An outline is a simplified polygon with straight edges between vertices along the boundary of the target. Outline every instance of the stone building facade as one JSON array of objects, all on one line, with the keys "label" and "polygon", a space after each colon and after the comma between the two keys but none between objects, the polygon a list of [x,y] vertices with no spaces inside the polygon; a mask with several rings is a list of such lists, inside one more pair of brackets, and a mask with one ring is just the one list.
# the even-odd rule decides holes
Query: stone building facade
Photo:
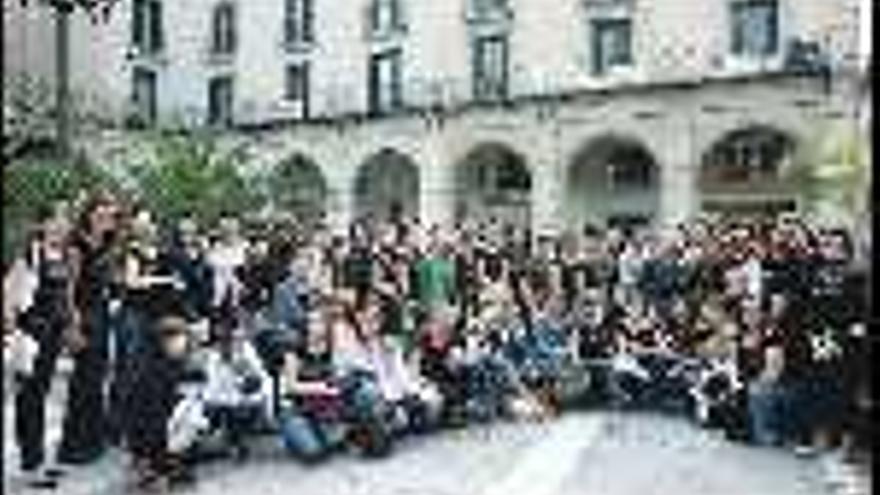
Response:
[{"label": "stone building facade", "polygon": [[821,131],[823,123],[855,118],[861,2],[854,0],[487,0],[186,0],[121,0],[108,23],[85,30],[95,56],[79,67],[88,75],[73,77],[86,93],[99,95],[104,110],[124,132],[105,133],[87,148],[98,155],[138,139],[137,127],[211,127],[227,145],[247,148],[254,169],[290,165],[301,173],[308,208],[324,212],[336,226],[363,212],[386,214],[397,207],[433,222],[494,217],[532,226],[537,231],[555,231],[577,225],[629,219],[674,222],[705,209],[797,208],[797,196],[785,179],[799,145]]}]

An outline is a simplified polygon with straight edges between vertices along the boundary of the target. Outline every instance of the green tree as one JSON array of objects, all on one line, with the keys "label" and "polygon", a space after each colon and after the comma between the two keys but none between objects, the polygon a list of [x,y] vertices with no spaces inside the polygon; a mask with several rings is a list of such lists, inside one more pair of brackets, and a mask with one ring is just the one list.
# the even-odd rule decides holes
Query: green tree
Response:
[{"label": "green tree", "polygon": [[162,219],[172,221],[190,213],[205,222],[214,222],[225,213],[244,214],[252,211],[259,206],[260,199],[254,187],[240,172],[241,159],[234,154],[223,153],[211,138],[181,135],[160,137],[156,143],[154,160],[133,167],[132,173],[143,203]]},{"label": "green tree", "polygon": [[81,166],[73,167],[62,166],[57,160],[46,159],[42,160],[25,160],[3,166],[3,261],[9,261],[25,239],[29,230],[41,212],[50,210],[62,201],[72,203],[83,193],[92,192],[99,189],[112,190],[116,188],[115,181],[101,169],[83,160]]},{"label": "green tree", "polygon": [[807,210],[819,214],[824,210],[833,209],[853,219],[864,213],[868,206],[870,171],[869,162],[870,144],[854,125],[843,123],[817,127],[813,134],[804,140],[794,158],[789,179],[797,185]]}]

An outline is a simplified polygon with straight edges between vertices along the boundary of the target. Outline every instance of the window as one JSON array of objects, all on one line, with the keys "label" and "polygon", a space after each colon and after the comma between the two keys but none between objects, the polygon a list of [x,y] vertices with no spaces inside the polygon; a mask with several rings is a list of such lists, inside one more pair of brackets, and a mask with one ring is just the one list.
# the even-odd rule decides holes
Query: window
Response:
[{"label": "window", "polygon": [[401,52],[398,48],[381,53],[373,55],[370,63],[369,78],[370,112],[376,114],[386,113],[402,107],[401,74]]},{"label": "window", "polygon": [[778,22],[778,9],[776,0],[741,0],[731,4],[732,14],[732,52],[736,55],[760,57],[772,55],[777,52],[779,43]]},{"label": "window", "polygon": [[297,111],[299,118],[303,119],[308,118],[309,84],[309,62],[298,63],[287,67],[285,79],[285,100],[291,103],[298,105]]},{"label": "window", "polygon": [[234,97],[233,79],[229,76],[223,76],[210,79],[208,87],[208,124],[212,125],[227,126],[232,124],[232,112]]},{"label": "window", "polygon": [[470,16],[475,19],[484,20],[498,17],[500,15],[509,13],[509,0],[470,0],[469,6]]},{"label": "window", "polygon": [[310,43],[314,41],[314,19],[313,0],[285,0],[284,35],[286,44],[295,44]]},{"label": "window", "polygon": [[630,19],[594,19],[592,23],[593,65],[593,72],[598,75],[606,74],[611,68],[628,66],[633,63],[632,52],[632,28]]},{"label": "window", "polygon": [[159,52],[163,47],[164,42],[163,38],[162,17],[162,3],[158,0],[134,0],[132,14],[132,43],[141,53],[148,54],[153,54]]},{"label": "window", "polygon": [[369,9],[369,25],[371,34],[386,34],[396,30],[403,30],[403,21],[401,9],[401,0],[372,0]]},{"label": "window", "polygon": [[212,19],[212,31],[211,42],[212,52],[218,54],[230,54],[234,52],[236,47],[236,25],[235,8],[233,4],[229,3],[222,3],[214,8]]},{"label": "window", "polygon": [[474,80],[474,97],[478,100],[494,100],[506,98],[508,91],[508,73],[507,69],[508,59],[508,50],[507,39],[501,35],[477,39],[475,47],[473,72]]},{"label": "window", "polygon": [[135,109],[135,117],[137,124],[146,125],[155,122],[157,113],[157,89],[156,76],[154,71],[147,69],[138,67],[133,70],[133,77],[132,98]]},{"label": "window", "polygon": [[706,161],[708,177],[711,181],[730,182],[745,182],[757,180],[763,180],[776,177],[781,165],[791,152],[793,148],[793,142],[785,135],[768,129],[750,129],[735,132],[711,149]]}]

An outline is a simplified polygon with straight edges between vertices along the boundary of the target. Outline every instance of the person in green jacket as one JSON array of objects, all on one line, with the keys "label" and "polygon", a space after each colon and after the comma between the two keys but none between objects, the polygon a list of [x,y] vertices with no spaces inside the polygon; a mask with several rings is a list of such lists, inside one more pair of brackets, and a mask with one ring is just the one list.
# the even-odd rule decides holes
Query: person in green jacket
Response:
[{"label": "person in green jacket", "polygon": [[435,239],[430,245],[426,254],[415,266],[415,294],[420,307],[425,311],[434,308],[451,306],[455,301],[455,270],[449,246]]}]

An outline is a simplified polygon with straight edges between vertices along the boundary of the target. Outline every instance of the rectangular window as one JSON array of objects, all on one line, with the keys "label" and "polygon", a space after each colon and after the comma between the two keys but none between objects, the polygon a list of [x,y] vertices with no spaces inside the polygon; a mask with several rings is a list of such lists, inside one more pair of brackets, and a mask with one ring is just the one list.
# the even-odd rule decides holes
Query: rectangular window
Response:
[{"label": "rectangular window", "polygon": [[135,116],[138,124],[147,125],[154,123],[157,115],[157,88],[156,75],[154,71],[140,67],[136,67],[133,72],[133,77],[132,98],[135,109]]},{"label": "rectangular window", "polygon": [[220,76],[210,80],[208,86],[208,125],[227,126],[232,124],[234,93],[233,77],[228,76]]},{"label": "rectangular window", "polygon": [[369,12],[370,34],[385,34],[403,28],[403,23],[401,9],[400,0],[374,0],[370,3]]},{"label": "rectangular window", "polygon": [[731,4],[732,33],[731,31],[732,52],[736,55],[761,57],[774,55],[778,50],[779,41],[778,24],[778,6],[776,0],[742,0]]},{"label": "rectangular window", "polygon": [[234,53],[236,46],[236,25],[235,6],[229,3],[223,3],[215,8],[212,19],[212,52],[218,54],[229,54]]},{"label": "rectangular window", "polygon": [[632,49],[632,27],[630,19],[594,19],[592,23],[593,69],[594,74],[601,75],[607,73],[611,68],[628,66],[633,64]]},{"label": "rectangular window", "polygon": [[476,100],[492,100],[503,99],[508,96],[508,46],[507,39],[502,36],[479,38],[475,43],[473,67],[474,87],[474,95]]},{"label": "rectangular window", "polygon": [[164,41],[163,36],[162,13],[162,4],[160,0],[134,0],[132,7],[132,43],[141,53],[148,54],[154,54],[160,51],[163,47]]},{"label": "rectangular window", "polygon": [[313,0],[285,0],[284,31],[286,44],[293,44],[310,43],[314,41],[314,5]]},{"label": "rectangular window", "polygon": [[308,62],[298,63],[287,67],[285,79],[285,100],[297,106],[296,111],[298,118],[304,119],[308,118],[309,90],[310,66]]},{"label": "rectangular window", "polygon": [[508,12],[509,8],[509,4],[508,0],[470,0],[470,15],[476,19],[486,19],[493,18]]},{"label": "rectangular window", "polygon": [[378,114],[386,113],[401,108],[403,103],[402,97],[401,74],[401,69],[402,52],[398,48],[381,53],[373,55],[370,62],[369,79],[370,109],[371,113]]}]

